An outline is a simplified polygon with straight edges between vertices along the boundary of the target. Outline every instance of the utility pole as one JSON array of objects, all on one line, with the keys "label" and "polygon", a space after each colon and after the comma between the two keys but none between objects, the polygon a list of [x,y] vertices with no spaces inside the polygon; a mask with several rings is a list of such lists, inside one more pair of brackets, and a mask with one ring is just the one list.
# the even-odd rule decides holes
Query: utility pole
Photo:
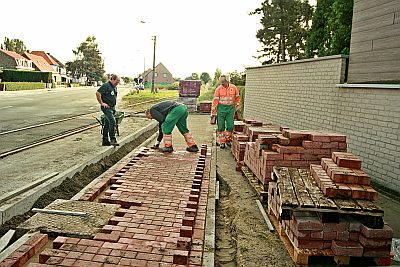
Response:
[{"label": "utility pole", "polygon": [[152,78],[151,93],[155,93],[154,83],[155,79],[155,61],[156,45],[156,36],[153,36],[154,43],[153,56],[153,65]]}]

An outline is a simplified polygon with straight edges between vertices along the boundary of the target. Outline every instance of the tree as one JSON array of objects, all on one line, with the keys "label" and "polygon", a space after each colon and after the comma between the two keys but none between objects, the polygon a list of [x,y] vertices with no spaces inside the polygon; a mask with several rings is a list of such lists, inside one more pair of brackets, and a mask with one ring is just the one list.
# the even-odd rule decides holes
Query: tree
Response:
[{"label": "tree", "polygon": [[263,45],[262,49],[258,52],[262,53],[257,57],[260,59],[264,59],[263,64],[299,59],[303,58],[305,55],[305,46],[310,26],[309,22],[312,18],[313,10],[308,1],[302,0],[266,0],[262,3],[262,7],[250,13],[250,15],[261,14],[262,16],[261,20],[262,28],[258,30],[256,36]]},{"label": "tree", "polygon": [[319,0],[317,4],[316,10],[312,21],[312,25],[309,36],[307,40],[307,57],[334,55],[337,54],[349,54],[352,22],[353,5],[353,1],[339,0]]},{"label": "tree", "polygon": [[134,79],[131,77],[121,77],[121,78],[124,82],[125,84],[129,84],[133,82]]},{"label": "tree", "polygon": [[15,52],[22,55],[27,50],[25,45],[23,41],[19,39],[10,39],[6,37],[4,39],[4,44],[2,44],[0,45],[1,49],[5,49],[6,50]]},{"label": "tree", "polygon": [[232,83],[237,86],[244,86],[245,84],[246,78],[246,74],[243,72],[239,72],[236,70],[234,71],[229,73],[230,81]]},{"label": "tree", "polygon": [[210,73],[204,72],[202,74],[201,72],[200,79],[204,84],[208,84],[209,81],[211,81],[211,76],[208,74]]},{"label": "tree", "polygon": [[94,36],[88,36],[86,40],[79,45],[76,50],[73,50],[73,53],[76,60],[66,63],[66,68],[71,74],[77,78],[86,77],[89,84],[93,81],[101,81],[105,72],[103,59],[101,58],[96,39]]},{"label": "tree", "polygon": [[213,82],[213,86],[215,86],[219,83],[219,79],[222,73],[221,69],[218,68],[215,70]]}]

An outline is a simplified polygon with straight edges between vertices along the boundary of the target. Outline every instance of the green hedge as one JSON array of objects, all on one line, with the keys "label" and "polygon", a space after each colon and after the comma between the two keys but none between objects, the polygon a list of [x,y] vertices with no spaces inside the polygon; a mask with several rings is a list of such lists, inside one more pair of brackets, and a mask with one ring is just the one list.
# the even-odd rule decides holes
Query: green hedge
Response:
[{"label": "green hedge", "polygon": [[45,83],[39,82],[5,82],[0,84],[4,84],[6,87],[6,91],[28,90],[39,89],[45,89]]},{"label": "green hedge", "polygon": [[51,72],[29,71],[25,71],[9,69],[4,69],[0,75],[0,79],[4,82],[39,82],[50,83],[52,79],[52,74]]}]

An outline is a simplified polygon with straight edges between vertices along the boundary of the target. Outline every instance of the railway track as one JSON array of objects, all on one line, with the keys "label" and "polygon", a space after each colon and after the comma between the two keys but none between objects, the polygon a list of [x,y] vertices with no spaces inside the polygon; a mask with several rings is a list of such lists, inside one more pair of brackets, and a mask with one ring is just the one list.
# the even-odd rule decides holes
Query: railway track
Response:
[{"label": "railway track", "polygon": [[[101,112],[98,111],[77,115],[62,119],[38,124],[11,130],[0,133],[1,142],[0,143],[0,159],[26,150],[38,146],[58,140],[70,136],[92,129],[101,125],[94,119],[96,118],[95,113],[98,117]],[[150,104],[172,98],[163,98],[161,99],[146,101],[129,105],[130,108],[141,107],[137,110],[126,113],[125,117],[133,116],[144,112]]]}]

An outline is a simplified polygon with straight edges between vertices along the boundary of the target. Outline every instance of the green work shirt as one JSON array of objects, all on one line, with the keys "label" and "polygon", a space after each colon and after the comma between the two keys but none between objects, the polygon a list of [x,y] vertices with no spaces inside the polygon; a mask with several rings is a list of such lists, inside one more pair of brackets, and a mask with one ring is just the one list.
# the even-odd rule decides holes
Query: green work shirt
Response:
[{"label": "green work shirt", "polygon": [[108,83],[104,83],[97,91],[101,94],[101,98],[103,102],[108,104],[111,107],[115,107],[117,99],[117,88],[112,85],[111,82],[106,82]]}]

